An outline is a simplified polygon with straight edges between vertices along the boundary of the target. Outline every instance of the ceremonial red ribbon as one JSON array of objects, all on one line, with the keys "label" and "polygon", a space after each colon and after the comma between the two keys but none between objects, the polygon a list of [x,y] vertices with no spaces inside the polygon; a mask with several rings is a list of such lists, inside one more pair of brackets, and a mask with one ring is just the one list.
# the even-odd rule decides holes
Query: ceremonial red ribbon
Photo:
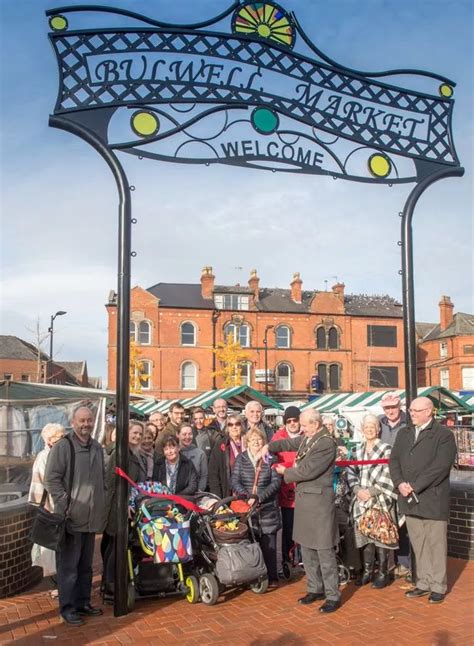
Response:
[{"label": "ceremonial red ribbon", "polygon": [[182,506],[188,510],[201,513],[206,511],[206,510],[183,498],[172,494],[158,494],[149,492],[135,482],[119,467],[115,467],[116,474],[123,478],[132,486],[137,489],[148,497],[170,500]]},{"label": "ceremonial red ribbon", "polygon": [[[335,466],[339,467],[354,466],[364,465],[383,464],[389,464],[389,459],[377,459],[373,460],[339,460],[335,462]],[[285,462],[280,462],[282,463],[272,464],[272,469],[279,465],[284,466],[287,468],[291,468],[295,465],[293,463]]]}]

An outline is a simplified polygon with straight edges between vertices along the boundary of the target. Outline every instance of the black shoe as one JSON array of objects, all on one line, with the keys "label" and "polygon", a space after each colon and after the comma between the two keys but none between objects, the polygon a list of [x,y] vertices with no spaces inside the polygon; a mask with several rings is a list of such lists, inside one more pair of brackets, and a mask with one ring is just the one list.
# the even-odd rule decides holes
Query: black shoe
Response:
[{"label": "black shoe", "polygon": [[435,604],[442,603],[445,599],[445,594],[433,592],[430,595],[428,600],[430,604]]},{"label": "black shoe", "polygon": [[88,604],[82,608],[78,608],[76,611],[78,616],[99,616],[103,614],[103,613],[102,609],[93,607],[91,604]]},{"label": "black shoe", "polygon": [[371,587],[377,589],[381,589],[389,585],[390,583],[390,578],[388,574],[381,574],[379,573],[375,578],[373,582]]},{"label": "black shoe", "polygon": [[409,591],[405,592],[405,597],[410,598],[416,598],[428,595],[431,593],[427,590],[425,590],[415,587],[415,588]]},{"label": "black shoe", "polygon": [[316,601],[325,599],[325,594],[323,593],[308,593],[303,597],[299,599],[298,598],[298,603],[302,604],[303,605],[307,605],[315,602]]},{"label": "black shoe", "polygon": [[341,601],[327,600],[326,601],[319,609],[319,612],[324,613],[330,613],[334,612],[341,607]]},{"label": "black shoe", "polygon": [[82,625],[85,623],[83,619],[78,615],[76,611],[70,611],[61,615],[62,621],[70,625],[74,625],[77,626]]}]

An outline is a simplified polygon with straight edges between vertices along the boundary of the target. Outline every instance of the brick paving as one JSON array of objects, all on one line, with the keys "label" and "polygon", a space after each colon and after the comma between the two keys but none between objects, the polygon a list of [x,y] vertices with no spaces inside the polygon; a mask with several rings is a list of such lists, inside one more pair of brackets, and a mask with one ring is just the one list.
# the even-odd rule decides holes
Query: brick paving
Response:
[{"label": "brick paving", "polygon": [[[399,579],[385,590],[372,590],[370,586],[359,589],[351,583],[343,588],[343,607],[336,613],[324,616],[317,611],[319,603],[304,607],[295,602],[305,591],[305,579],[296,579],[262,595],[257,595],[248,590],[226,593],[215,606],[191,605],[186,600],[173,598],[138,601],[134,612],[122,618],[114,618],[112,608],[105,605],[103,617],[87,619],[84,627],[69,627],[59,622],[57,603],[50,598],[45,581],[29,592],[0,601],[0,644],[15,644],[19,646],[34,646],[50,644],[92,645],[99,646],[126,644],[165,646],[175,644],[190,646],[224,643],[228,646],[305,646],[332,644],[380,644],[450,646],[474,644],[474,563],[458,559],[449,559],[449,594],[442,605],[429,605],[426,598],[406,600],[403,591],[409,587]],[[97,587],[100,580],[95,576],[93,604],[100,604]]]}]

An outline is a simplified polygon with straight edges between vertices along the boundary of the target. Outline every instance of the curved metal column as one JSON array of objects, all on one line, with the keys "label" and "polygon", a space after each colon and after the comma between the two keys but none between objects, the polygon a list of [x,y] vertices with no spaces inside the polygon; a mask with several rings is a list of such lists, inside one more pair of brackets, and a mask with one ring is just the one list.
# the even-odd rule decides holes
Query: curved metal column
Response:
[{"label": "curved metal column", "polygon": [[438,180],[450,177],[461,177],[464,173],[464,167],[443,168],[438,172],[426,177],[414,187],[407,199],[402,215],[401,235],[402,247],[402,275],[403,309],[405,372],[406,404],[408,409],[411,402],[417,395],[417,354],[415,320],[414,289],[413,246],[412,221],[415,207],[422,193],[430,186]]},{"label": "curved metal column", "polygon": [[[116,446],[117,466],[128,472],[128,430],[129,408],[129,350],[130,304],[131,242],[131,194],[126,174],[117,157],[95,133],[81,124],[61,116],[51,115],[49,121],[50,126],[67,131],[81,138],[97,150],[107,163],[115,178],[119,195],[118,251],[117,300],[117,372],[116,393],[117,437]],[[115,578],[114,615],[121,616],[128,613],[127,596],[127,553],[128,531],[127,518],[128,486],[124,478],[117,478],[116,489],[116,502],[117,524]]]}]

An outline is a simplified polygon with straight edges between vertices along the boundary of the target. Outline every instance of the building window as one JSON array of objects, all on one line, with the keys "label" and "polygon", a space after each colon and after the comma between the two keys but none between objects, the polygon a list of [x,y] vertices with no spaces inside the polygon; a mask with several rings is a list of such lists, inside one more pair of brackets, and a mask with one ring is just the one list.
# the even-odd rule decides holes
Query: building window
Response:
[{"label": "building window", "polygon": [[326,331],[324,327],[318,327],[316,331],[316,347],[319,349],[326,349],[327,346],[326,341]]},{"label": "building window", "polygon": [[214,304],[217,309],[234,310],[249,310],[249,295],[231,294],[216,294],[214,297]]},{"label": "building window", "polygon": [[277,366],[276,377],[276,384],[277,390],[287,391],[291,390],[291,369],[290,364],[282,363]]},{"label": "building window", "polygon": [[446,342],[440,342],[439,346],[440,350],[440,357],[442,358],[446,358],[448,355],[448,343]]},{"label": "building window", "polygon": [[367,325],[367,345],[374,347],[397,347],[397,330],[396,326],[374,325]]},{"label": "building window", "polygon": [[466,354],[474,354],[474,345],[464,345],[463,348],[463,353]]},{"label": "building window", "polygon": [[197,372],[195,364],[191,362],[184,362],[181,367],[181,389],[186,390],[196,390],[197,386]]},{"label": "building window", "polygon": [[339,349],[339,334],[337,328],[333,327],[331,327],[328,332],[328,348],[331,349]]},{"label": "building window", "polygon": [[379,388],[398,387],[398,367],[378,367],[374,366],[369,368],[369,387]]},{"label": "building window", "polygon": [[474,390],[474,367],[462,367],[462,390]]},{"label": "building window", "polygon": [[151,329],[151,324],[147,321],[143,320],[139,322],[138,329],[138,343],[141,345],[150,345]]},{"label": "building window", "polygon": [[21,377],[21,381],[24,382],[29,382],[30,380],[30,375],[26,374],[22,374]]},{"label": "building window", "polygon": [[149,390],[151,387],[152,362],[147,360],[143,360],[139,362],[140,370],[139,379],[142,390]]},{"label": "building window", "polygon": [[445,388],[449,388],[449,369],[441,369],[440,372],[440,386]]},{"label": "building window", "polygon": [[196,332],[195,325],[190,322],[185,322],[181,324],[181,345],[186,346],[192,346],[196,345]]},{"label": "building window", "polygon": [[326,390],[328,385],[327,378],[327,368],[326,364],[318,364],[317,369],[317,373],[322,385],[322,390]]},{"label": "building window", "polygon": [[247,324],[235,325],[234,323],[230,323],[225,326],[224,331],[225,340],[231,339],[234,343],[239,342],[241,347],[250,347],[250,328]]},{"label": "building window", "polygon": [[291,344],[291,336],[290,328],[285,325],[281,325],[276,328],[275,336],[276,348],[290,348]]},{"label": "building window", "polygon": [[340,368],[339,364],[331,364],[329,367],[329,386],[331,391],[336,391],[340,390]]},{"label": "building window", "polygon": [[248,361],[240,365],[241,370],[240,371],[241,385],[251,386],[251,365]]},{"label": "building window", "polygon": [[4,380],[9,381],[13,379],[13,375],[10,373],[4,373]]},{"label": "building window", "polygon": [[137,339],[137,334],[136,325],[134,321],[130,321],[130,342],[132,342],[136,343]]}]

